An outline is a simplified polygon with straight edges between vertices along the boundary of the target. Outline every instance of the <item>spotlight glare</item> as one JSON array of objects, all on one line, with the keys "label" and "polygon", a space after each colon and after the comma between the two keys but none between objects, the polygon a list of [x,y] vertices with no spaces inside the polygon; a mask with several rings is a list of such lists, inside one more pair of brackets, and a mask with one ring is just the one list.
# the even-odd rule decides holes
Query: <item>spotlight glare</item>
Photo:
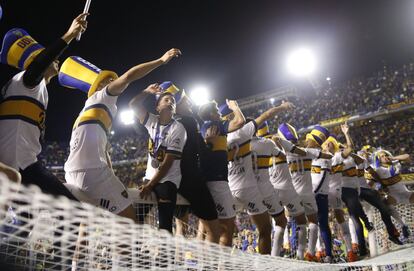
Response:
[{"label": "spotlight glare", "polygon": [[191,100],[198,106],[202,105],[208,102],[209,100],[209,95],[208,90],[207,88],[203,86],[200,86],[195,88],[191,91],[190,96]]},{"label": "spotlight glare", "polygon": [[123,110],[125,111],[121,111],[119,117],[120,115],[120,121],[125,125],[131,125],[135,123],[135,121],[134,112],[131,110]]},{"label": "spotlight glare", "polygon": [[274,98],[270,98],[270,102],[273,104],[275,100]]},{"label": "spotlight glare", "polygon": [[290,53],[287,59],[287,65],[289,72],[296,76],[307,76],[314,72],[314,71],[316,67],[316,60],[314,55],[311,50],[304,48],[300,48]]}]

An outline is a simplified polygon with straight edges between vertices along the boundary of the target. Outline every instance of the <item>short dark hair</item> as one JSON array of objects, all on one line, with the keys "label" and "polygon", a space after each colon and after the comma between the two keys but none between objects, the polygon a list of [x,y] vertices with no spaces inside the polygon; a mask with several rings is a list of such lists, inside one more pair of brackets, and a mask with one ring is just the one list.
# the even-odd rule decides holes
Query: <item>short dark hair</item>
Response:
[{"label": "short dark hair", "polygon": [[162,93],[157,97],[155,106],[157,107],[159,103],[160,100],[165,96],[169,95],[173,97],[175,96],[171,93],[169,92],[164,92]]},{"label": "short dark hair", "polygon": [[213,110],[217,110],[217,106],[218,106],[217,102],[213,101],[212,101],[210,102],[209,102],[200,106],[198,114],[203,121],[211,120],[210,119],[210,114],[211,114]]}]

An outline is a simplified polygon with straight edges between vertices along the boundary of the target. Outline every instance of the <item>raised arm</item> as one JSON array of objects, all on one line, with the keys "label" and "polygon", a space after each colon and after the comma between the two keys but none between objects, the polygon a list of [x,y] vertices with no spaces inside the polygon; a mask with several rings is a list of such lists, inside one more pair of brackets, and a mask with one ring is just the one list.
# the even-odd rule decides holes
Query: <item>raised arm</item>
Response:
[{"label": "raised arm", "polygon": [[357,165],[359,165],[364,162],[364,159],[354,153],[351,153],[350,155],[353,159]]},{"label": "raised arm", "polygon": [[282,104],[276,107],[271,108],[266,111],[256,118],[255,121],[259,127],[263,122],[264,122],[271,119],[275,117],[278,113],[293,109],[294,107],[294,105],[292,103],[288,102],[282,102]]},{"label": "raised arm", "polygon": [[144,105],[144,102],[149,95],[156,95],[161,93],[161,88],[160,90],[159,84],[151,84],[144,90],[139,94],[132,99],[129,103],[129,106],[133,111],[135,115],[139,120],[141,124],[144,124],[145,118],[146,117],[148,113]]},{"label": "raised arm", "polygon": [[301,156],[306,156],[306,154],[307,154],[305,150],[299,147],[295,146],[296,147],[292,150],[292,154],[293,153],[297,154]]},{"label": "raised arm", "polygon": [[233,112],[234,114],[234,118],[229,122],[229,126],[228,131],[229,133],[237,130],[243,127],[246,121],[244,116],[235,100],[226,100],[226,102],[228,106]]},{"label": "raised arm", "polygon": [[409,162],[411,159],[409,154],[400,154],[402,155],[394,156],[390,159],[394,160],[397,160],[401,162]]},{"label": "raised arm", "polygon": [[342,157],[345,158],[346,158],[352,153],[353,149],[353,143],[351,138],[349,134],[349,127],[347,123],[345,123],[341,125],[341,129],[344,135],[345,135],[346,141],[346,146],[344,150],[342,152]]},{"label": "raised arm", "polygon": [[168,63],[172,58],[180,56],[182,52],[178,49],[171,49],[166,52],[163,56],[155,60],[137,65],[133,67],[126,72],[121,76],[112,82],[108,86],[108,90],[110,94],[114,95],[118,95],[122,94],[125,89],[129,86],[129,84],[145,76],[155,69],[163,65]]},{"label": "raised arm", "polygon": [[[46,72],[49,67],[60,55],[67,47],[70,42],[80,33],[83,33],[86,29],[87,25],[86,16],[89,14],[83,13],[76,17],[73,21],[67,32],[63,36],[47,47],[38,55],[28,67],[23,76],[23,82],[25,86],[29,88],[33,88],[40,84],[44,77]],[[58,69],[56,66],[56,70]]]},{"label": "raised arm", "polygon": [[276,144],[278,146],[285,150],[285,151],[297,154],[301,156],[305,156],[307,153],[305,150],[297,146],[291,142],[287,140],[283,139],[276,135],[274,135],[273,134],[272,139]]},{"label": "raised arm", "polygon": [[328,153],[322,152],[321,151],[321,155],[320,158],[325,159],[330,159],[334,156]]},{"label": "raised arm", "polygon": [[379,182],[381,179],[377,172],[371,167],[369,167],[365,170],[370,174],[371,179],[369,180],[371,180]]}]

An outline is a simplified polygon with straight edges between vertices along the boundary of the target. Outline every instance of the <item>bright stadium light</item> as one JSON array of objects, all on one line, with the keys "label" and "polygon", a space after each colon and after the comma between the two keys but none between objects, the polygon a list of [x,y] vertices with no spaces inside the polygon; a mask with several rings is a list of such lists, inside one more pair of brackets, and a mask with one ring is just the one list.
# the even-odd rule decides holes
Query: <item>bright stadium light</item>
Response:
[{"label": "bright stadium light", "polygon": [[270,98],[271,105],[272,104],[273,104],[275,100],[274,98]]},{"label": "bright stadium light", "polygon": [[315,70],[316,66],[316,60],[314,55],[312,51],[303,47],[292,52],[288,55],[287,62],[288,69],[290,73],[296,76],[307,76],[311,74]]},{"label": "bright stadium light", "polygon": [[131,125],[135,123],[135,121],[134,112],[131,110],[123,110],[125,111],[121,111],[119,116],[121,121],[124,125]]},{"label": "bright stadium light", "polygon": [[198,106],[202,105],[208,102],[209,100],[209,93],[207,88],[203,86],[200,86],[195,88],[191,91],[190,96],[191,100]]}]

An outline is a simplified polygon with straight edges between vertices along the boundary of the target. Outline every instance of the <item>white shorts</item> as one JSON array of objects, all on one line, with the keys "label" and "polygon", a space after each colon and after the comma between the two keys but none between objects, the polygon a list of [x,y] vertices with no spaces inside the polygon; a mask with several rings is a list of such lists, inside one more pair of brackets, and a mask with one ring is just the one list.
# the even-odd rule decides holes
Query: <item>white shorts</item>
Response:
[{"label": "white shorts", "polygon": [[90,169],[83,171],[66,172],[65,176],[66,182],[77,187],[97,206],[110,211],[116,214],[120,213],[133,203],[133,199],[129,196],[126,188],[116,176],[110,168],[104,167],[105,168]]},{"label": "white shorts", "polygon": [[307,194],[299,195],[299,197],[303,205],[305,211],[305,215],[309,215],[316,214],[318,211],[316,200],[315,198],[315,194],[311,193],[313,194],[305,195]]},{"label": "white shorts", "polygon": [[330,188],[328,196],[329,208],[334,209],[342,209],[344,208],[344,204],[341,198],[341,187],[336,187],[338,188]]},{"label": "white shorts", "polygon": [[273,186],[270,182],[271,181],[264,180],[260,180],[257,182],[259,191],[261,194],[263,198],[263,202],[264,204],[267,208],[270,215],[275,216],[273,215],[278,215],[284,211],[283,205],[281,203],[280,199]]},{"label": "white shorts", "polygon": [[295,217],[305,213],[305,211],[302,202],[301,202],[297,193],[292,186],[292,189],[286,190],[279,189],[275,189],[276,195],[277,193],[279,200],[280,198],[281,203],[286,209],[288,212],[290,216]]},{"label": "white shorts", "polygon": [[225,219],[232,218],[236,216],[236,208],[234,199],[232,195],[227,181],[208,181],[206,184],[213,198],[215,204],[219,219]]},{"label": "white shorts", "polygon": [[406,204],[410,203],[410,198],[413,193],[413,191],[408,190],[406,186],[404,184],[400,183],[397,183],[386,187],[388,191],[388,195],[395,199],[398,204]]},{"label": "white shorts", "polygon": [[264,213],[268,210],[266,206],[264,205],[263,198],[257,187],[257,186],[247,188],[234,190],[232,191],[231,192],[236,201],[242,205],[246,209],[248,214],[251,215],[255,215]]}]

